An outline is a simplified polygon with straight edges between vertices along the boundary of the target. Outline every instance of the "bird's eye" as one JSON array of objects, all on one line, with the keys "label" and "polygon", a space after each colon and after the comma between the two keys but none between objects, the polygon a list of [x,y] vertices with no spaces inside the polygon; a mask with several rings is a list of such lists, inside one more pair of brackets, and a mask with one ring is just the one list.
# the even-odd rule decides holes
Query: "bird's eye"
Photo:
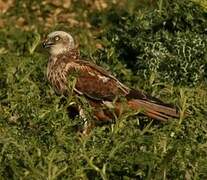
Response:
[{"label": "bird's eye", "polygon": [[59,41],[60,39],[60,37],[59,36],[55,36],[54,40],[55,38],[55,41]]}]

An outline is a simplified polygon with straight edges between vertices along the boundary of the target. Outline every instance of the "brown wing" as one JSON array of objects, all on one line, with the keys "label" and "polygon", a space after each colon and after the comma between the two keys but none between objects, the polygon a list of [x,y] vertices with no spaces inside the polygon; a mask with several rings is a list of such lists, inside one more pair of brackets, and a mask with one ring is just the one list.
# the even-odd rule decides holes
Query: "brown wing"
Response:
[{"label": "brown wing", "polygon": [[120,96],[127,96],[125,95],[129,93],[129,88],[120,83],[116,78],[100,67],[86,61],[78,60],[77,61],[69,62],[67,63],[66,68],[69,77],[75,73],[76,78],[75,91],[76,92],[97,100],[113,100],[115,97]]}]

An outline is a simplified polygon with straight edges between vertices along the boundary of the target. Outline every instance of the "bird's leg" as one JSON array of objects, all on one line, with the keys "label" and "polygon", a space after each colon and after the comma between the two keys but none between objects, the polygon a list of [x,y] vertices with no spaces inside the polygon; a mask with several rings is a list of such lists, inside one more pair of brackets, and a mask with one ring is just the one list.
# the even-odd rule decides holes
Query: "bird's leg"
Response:
[{"label": "bird's leg", "polygon": [[83,135],[88,135],[90,133],[94,126],[92,122],[88,120],[85,114],[83,109],[80,107],[79,108],[79,114],[81,118],[82,118],[84,122],[83,131],[82,130]]}]

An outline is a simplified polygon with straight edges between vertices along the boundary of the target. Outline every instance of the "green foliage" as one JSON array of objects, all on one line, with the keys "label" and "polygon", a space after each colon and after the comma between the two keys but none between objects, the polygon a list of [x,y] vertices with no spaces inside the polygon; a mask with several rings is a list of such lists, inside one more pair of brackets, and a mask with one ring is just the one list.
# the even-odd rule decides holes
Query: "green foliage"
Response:
[{"label": "green foliage", "polygon": [[[78,1],[74,1],[70,9],[63,8],[61,12],[70,13],[73,9],[79,21],[86,20],[91,22],[92,26],[84,27],[81,21],[79,27],[73,26],[69,29],[67,24],[56,24],[45,30],[45,24],[38,21],[39,17],[47,17],[53,13],[55,9],[61,8],[50,4],[42,4],[42,1],[24,1],[17,1],[15,6],[3,16],[9,23],[0,30],[0,179],[109,179],[207,179],[207,164],[206,160],[207,152],[207,123],[206,119],[207,99],[207,88],[206,84],[207,72],[206,49],[207,45],[206,30],[206,12],[196,5],[188,1],[159,1],[157,8],[155,3],[145,6],[140,2],[134,7],[135,1],[126,1],[124,8],[110,2],[107,9],[103,11],[90,9],[82,4],[78,6]],[[131,116],[130,112],[116,119],[115,123],[97,127],[88,136],[84,136],[77,130],[83,126],[83,120],[79,117],[70,120],[67,113],[67,105],[76,103],[75,97],[66,98],[57,96],[46,80],[45,73],[48,57],[42,50],[40,44],[40,36],[44,36],[49,31],[60,28],[74,30],[72,34],[79,40],[82,56],[86,57],[109,69],[126,84],[136,87],[141,87],[157,97],[177,105],[183,115],[187,111],[188,115],[177,120],[175,119],[165,124],[161,124],[145,117]],[[27,18],[28,23],[22,27],[14,27],[15,22],[11,23],[14,16]],[[96,43],[103,45],[98,51],[95,47]],[[90,115],[90,109],[85,105],[88,111]],[[84,99],[79,100],[84,104]],[[143,5],[140,9],[139,3]]]},{"label": "green foliage", "polygon": [[[207,13],[198,6],[188,1],[166,1],[166,5],[164,9],[160,10],[149,10],[145,12],[136,11],[132,14],[125,11],[117,11],[116,9],[112,9],[107,13],[106,18],[110,25],[106,32],[107,40],[107,49],[113,49],[113,56],[127,65],[128,68],[132,70],[134,75],[146,80],[152,76],[156,75],[155,81],[166,82],[176,84],[193,86],[202,81],[207,74],[206,67],[207,61],[206,57],[207,53]],[[104,52],[100,55],[104,61],[109,57],[102,57],[106,53]],[[93,21],[94,25],[99,23]]]}]

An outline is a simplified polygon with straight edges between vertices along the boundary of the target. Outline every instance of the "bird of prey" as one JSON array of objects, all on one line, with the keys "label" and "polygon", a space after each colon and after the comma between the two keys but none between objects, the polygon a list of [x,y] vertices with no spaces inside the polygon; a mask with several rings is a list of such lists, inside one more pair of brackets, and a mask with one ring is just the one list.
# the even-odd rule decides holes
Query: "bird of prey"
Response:
[{"label": "bird of prey", "polygon": [[50,55],[47,70],[47,77],[50,83],[57,93],[67,96],[72,92],[72,95],[85,98],[91,107],[93,116],[95,120],[104,122],[109,121],[114,118],[114,115],[119,116],[127,111],[132,110],[137,112],[141,110],[141,113],[151,118],[162,121],[166,121],[172,118],[179,118],[179,112],[173,107],[156,98],[149,96],[142,92],[128,87],[123,84],[116,78],[101,67],[91,62],[81,59],[78,51],[75,45],[73,37],[70,34],[63,31],[56,31],[49,34],[43,43],[43,47],[48,48]]}]

